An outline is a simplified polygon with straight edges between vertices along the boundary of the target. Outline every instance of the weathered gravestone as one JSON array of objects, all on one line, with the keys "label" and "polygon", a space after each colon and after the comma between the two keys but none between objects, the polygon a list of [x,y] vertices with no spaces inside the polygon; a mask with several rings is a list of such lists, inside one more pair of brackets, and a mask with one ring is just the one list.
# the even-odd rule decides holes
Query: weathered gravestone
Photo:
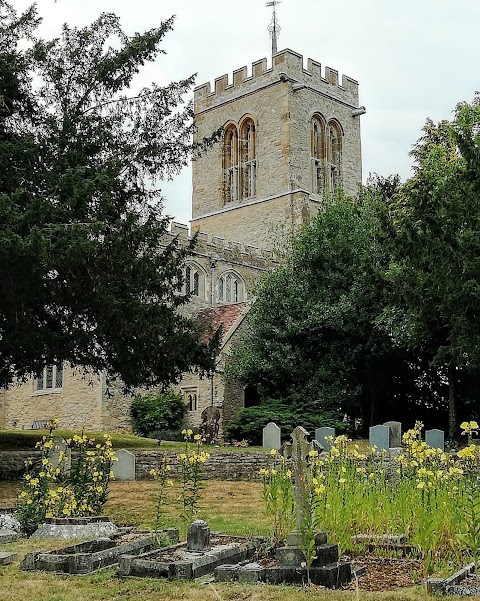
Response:
[{"label": "weathered gravestone", "polygon": [[122,481],[135,481],[135,455],[126,449],[121,449],[115,452],[118,460],[112,463],[112,469],[115,480]]},{"label": "weathered gravestone", "polygon": [[306,477],[308,466],[309,453],[312,451],[322,452],[323,446],[316,440],[308,441],[308,433],[302,426],[297,426],[291,434],[292,442],[283,444],[283,455],[287,458],[291,458],[293,465],[293,477],[296,501],[296,529],[300,530],[302,520],[302,516],[305,512],[304,506],[306,495]]},{"label": "weathered gravestone", "polygon": [[202,520],[195,520],[190,527],[187,534],[187,551],[202,552],[210,547],[210,529],[207,523]]},{"label": "weathered gravestone", "polygon": [[71,468],[71,449],[67,445],[64,439],[60,437],[54,437],[53,440],[54,445],[50,460],[51,465],[55,468],[60,467],[63,473],[68,474]]},{"label": "weathered gravestone", "polygon": [[395,421],[388,421],[382,425],[390,427],[390,448],[398,448],[402,446],[402,429],[401,422]]},{"label": "weathered gravestone", "polygon": [[425,441],[427,445],[431,447],[436,449],[440,449],[444,452],[445,444],[445,436],[444,431],[437,429],[432,429],[425,432]]},{"label": "weathered gravestone", "polygon": [[382,425],[378,425],[369,428],[369,444],[371,447],[375,446],[379,450],[389,450],[390,446],[390,430],[389,426]]},{"label": "weathered gravestone", "polygon": [[263,434],[262,445],[264,449],[270,450],[272,449],[279,450],[281,446],[281,429],[273,422],[269,422],[263,429]]},{"label": "weathered gravestone", "polygon": [[329,427],[321,427],[315,429],[315,438],[324,448],[327,453],[330,449],[330,440],[327,438],[333,437],[335,440],[335,428]]}]

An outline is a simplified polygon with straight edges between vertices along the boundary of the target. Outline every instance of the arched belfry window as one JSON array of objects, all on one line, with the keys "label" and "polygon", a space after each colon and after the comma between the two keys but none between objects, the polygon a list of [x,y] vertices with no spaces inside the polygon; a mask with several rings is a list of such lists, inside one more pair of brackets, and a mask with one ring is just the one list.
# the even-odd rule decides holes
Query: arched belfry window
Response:
[{"label": "arched belfry window", "polygon": [[342,131],[340,126],[337,122],[332,120],[327,124],[327,153],[326,157],[327,169],[327,179],[330,192],[333,193],[336,187],[341,182],[342,138]]},{"label": "arched belfry window", "polygon": [[241,122],[240,135],[240,152],[242,164],[241,167],[241,198],[250,198],[255,197],[256,193],[256,144],[255,123],[251,117],[247,117]]},{"label": "arched belfry window", "polygon": [[239,162],[238,131],[235,124],[231,124],[226,127],[224,138],[223,154],[224,186],[224,202],[228,203],[239,199],[239,185],[238,180]]},{"label": "arched belfry window", "polygon": [[198,297],[204,298],[205,294],[205,275],[202,270],[193,264],[188,264],[185,269],[185,294],[191,294]]},{"label": "arched belfry window", "polygon": [[217,282],[217,299],[219,302],[232,303],[241,302],[245,300],[245,284],[238,274],[230,271],[219,276]]},{"label": "arched belfry window", "polygon": [[325,123],[323,119],[320,115],[314,115],[311,121],[310,128],[310,144],[311,166],[311,176],[312,182],[311,189],[314,194],[322,194],[325,189]]}]

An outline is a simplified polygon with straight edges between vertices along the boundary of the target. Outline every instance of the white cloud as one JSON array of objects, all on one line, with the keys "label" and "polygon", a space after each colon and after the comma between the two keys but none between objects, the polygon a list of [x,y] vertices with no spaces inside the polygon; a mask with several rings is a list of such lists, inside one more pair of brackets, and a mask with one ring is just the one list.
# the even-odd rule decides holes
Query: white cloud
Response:
[{"label": "white cloud", "polygon": [[[471,0],[375,0],[326,2],[318,0],[283,0],[277,9],[281,30],[278,48],[287,47],[331,67],[360,81],[360,104],[365,104],[368,112],[362,119],[362,142],[365,178],[370,171],[387,175],[398,172],[403,178],[408,177],[411,163],[408,153],[427,117],[437,120],[450,118],[456,102],[472,99],[479,86],[478,73],[480,4]],[[62,22],[82,26],[94,20],[100,12],[114,12],[121,17],[123,27],[130,33],[154,27],[172,14],[177,15],[174,31],[166,36],[164,48],[168,53],[145,71],[145,84],[155,80],[161,83],[197,72],[197,85],[212,80],[225,73],[232,74],[234,70],[270,54],[270,41],[267,31],[271,13],[264,0],[243,0],[239,3],[231,0],[134,0],[37,0],[39,14],[45,19],[40,32],[45,37],[58,36]],[[179,221],[187,221],[190,215],[191,191],[189,170],[184,170],[179,178],[163,187],[167,213],[175,215]],[[31,4],[25,0],[12,0],[18,11]]]}]

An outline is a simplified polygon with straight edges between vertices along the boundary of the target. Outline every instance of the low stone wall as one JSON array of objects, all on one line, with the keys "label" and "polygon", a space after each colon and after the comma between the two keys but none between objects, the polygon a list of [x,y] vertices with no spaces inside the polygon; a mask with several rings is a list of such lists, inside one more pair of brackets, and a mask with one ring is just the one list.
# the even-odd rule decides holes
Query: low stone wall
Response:
[{"label": "low stone wall", "polygon": [[[248,480],[259,479],[259,469],[268,467],[269,457],[267,453],[257,452],[212,452],[208,461],[203,464],[202,469],[205,479],[234,480]],[[136,459],[136,474],[138,479],[143,479],[150,478],[149,472],[159,465],[162,451],[144,451],[135,453]],[[168,455],[170,461],[172,477],[175,477],[177,470],[176,452],[170,452]]]},{"label": "low stone wall", "polygon": [[[231,452],[213,451],[208,461],[202,465],[202,470],[206,479],[230,480],[259,480],[259,469],[271,466],[271,457],[268,453],[260,452],[233,451]],[[0,451],[0,480],[13,480],[18,479],[23,475],[25,462],[28,458],[39,459],[41,451]],[[136,479],[151,479],[150,471],[159,465],[163,452],[159,449],[149,451],[133,451],[136,458]],[[392,449],[388,454],[378,456],[379,465],[387,472],[389,478],[398,478],[398,465],[396,458],[401,452],[397,449]],[[177,462],[176,455],[181,451],[171,451],[167,453],[170,462],[172,479],[177,475]]]},{"label": "low stone wall", "polygon": [[25,470],[25,462],[30,458],[34,461],[38,461],[41,455],[41,451],[0,451],[0,480],[16,480],[21,478]]},{"label": "low stone wall", "polygon": [[[202,466],[206,479],[233,480],[237,479],[244,480],[258,479],[260,469],[268,466],[269,457],[268,453],[256,452],[212,452],[209,460]],[[34,461],[40,459],[40,451],[0,451],[0,480],[15,480],[21,478],[25,468],[25,461],[30,458]],[[150,470],[158,467],[162,455],[162,451],[135,451],[136,463],[136,479],[151,479]],[[170,461],[172,478],[176,476],[177,468],[176,451],[172,451],[168,453]]]}]

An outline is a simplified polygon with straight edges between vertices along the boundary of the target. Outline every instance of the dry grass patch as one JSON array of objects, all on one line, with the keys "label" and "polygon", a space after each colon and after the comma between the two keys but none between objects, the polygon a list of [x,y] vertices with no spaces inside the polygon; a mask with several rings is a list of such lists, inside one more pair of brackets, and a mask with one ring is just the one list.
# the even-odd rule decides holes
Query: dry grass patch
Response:
[{"label": "dry grass patch", "polygon": [[[199,517],[208,521],[212,529],[242,535],[268,533],[268,522],[264,514],[261,496],[261,483],[239,481],[233,482],[209,480],[204,482],[204,487],[201,492]],[[155,500],[158,488],[154,481],[138,481],[136,482],[112,482],[110,489],[110,496],[105,508],[105,514],[110,516],[117,524],[144,527],[153,527]],[[167,490],[167,503],[164,510],[166,526],[177,526],[182,532],[186,527],[178,517],[179,512],[177,501],[180,490],[177,482],[173,487]]]}]

